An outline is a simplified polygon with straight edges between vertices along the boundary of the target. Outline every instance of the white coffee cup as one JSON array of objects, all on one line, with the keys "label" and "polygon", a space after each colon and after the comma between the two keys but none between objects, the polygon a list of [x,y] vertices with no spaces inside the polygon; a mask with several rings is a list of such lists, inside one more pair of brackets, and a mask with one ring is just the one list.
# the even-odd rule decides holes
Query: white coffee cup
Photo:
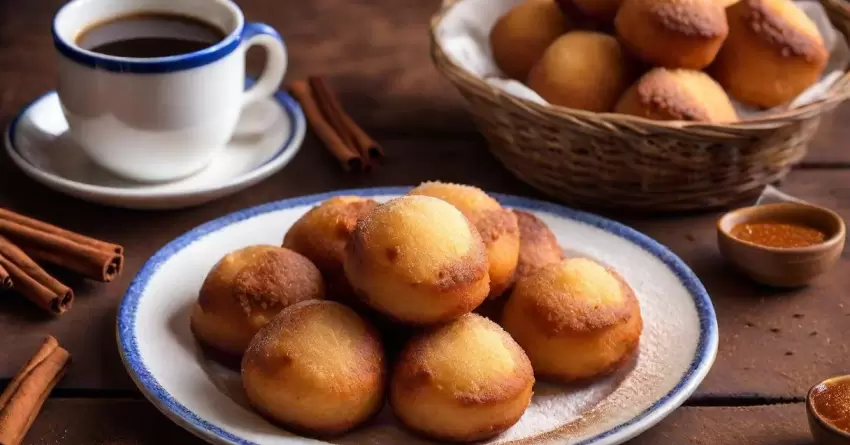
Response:
[{"label": "white coffee cup", "polygon": [[[96,164],[120,176],[139,181],[166,181],[188,176],[204,168],[232,136],[242,110],[246,105],[271,95],[278,89],[286,70],[287,53],[280,35],[269,26],[257,23],[245,23],[242,11],[230,0],[72,0],[61,8],[54,17],[52,31],[58,58],[58,93],[71,136]],[[134,58],[110,56],[81,48],[76,42],[77,35],[91,26],[111,19],[140,13],[168,13],[191,17],[220,28],[227,35],[224,39],[198,52],[158,58]],[[267,50],[266,66],[258,81],[245,91],[245,56],[247,49],[254,45],[261,45]]]}]

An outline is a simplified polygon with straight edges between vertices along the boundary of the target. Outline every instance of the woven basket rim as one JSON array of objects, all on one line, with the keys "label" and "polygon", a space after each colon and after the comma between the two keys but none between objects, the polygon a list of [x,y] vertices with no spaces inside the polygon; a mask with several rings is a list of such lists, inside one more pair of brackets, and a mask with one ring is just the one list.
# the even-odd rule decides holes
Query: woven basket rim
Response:
[{"label": "woven basket rim", "polygon": [[[506,101],[516,108],[526,108],[553,118],[577,119],[597,121],[605,123],[641,127],[645,130],[671,132],[716,131],[720,134],[726,134],[752,130],[761,131],[779,128],[797,121],[820,115],[833,109],[839,104],[850,97],[850,64],[844,68],[844,73],[827,91],[824,98],[797,108],[768,114],[760,117],[727,124],[708,124],[700,122],[680,121],[661,121],[610,112],[600,113],[547,104],[542,104],[510,94],[488,83],[481,77],[473,74],[461,66],[448,54],[443,50],[437,31],[445,16],[456,6],[466,0],[443,0],[442,7],[432,16],[429,29],[431,56],[438,69],[459,87],[473,88],[480,91],[489,93],[495,100]],[[820,0],[825,8],[831,7],[834,13],[839,14],[844,21],[850,22],[850,6],[842,4],[844,0]],[[839,36],[850,44],[850,40],[841,30],[836,30]]]}]

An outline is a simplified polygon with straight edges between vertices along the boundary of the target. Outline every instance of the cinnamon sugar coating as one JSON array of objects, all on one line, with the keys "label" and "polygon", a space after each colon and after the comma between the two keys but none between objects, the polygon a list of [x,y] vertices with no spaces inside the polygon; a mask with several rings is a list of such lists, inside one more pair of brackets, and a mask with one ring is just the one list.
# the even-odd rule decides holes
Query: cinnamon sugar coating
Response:
[{"label": "cinnamon sugar coating", "polygon": [[680,69],[674,70],[656,68],[642,76],[618,101],[615,112],[643,117],[656,120],[677,120],[716,123],[730,123],[738,120],[738,116],[728,96],[721,86],[704,72]]},{"label": "cinnamon sugar coating", "polygon": [[425,182],[410,191],[410,195],[430,196],[447,202],[457,208],[473,225],[482,239],[487,250],[490,284],[490,297],[496,297],[502,294],[509,286],[513,279],[518,260],[519,248],[519,233],[516,216],[479,188],[467,185],[437,182]]},{"label": "cinnamon sugar coating", "polygon": [[280,247],[260,245],[247,247],[227,254],[214,266],[203,283],[191,315],[191,328],[197,339],[207,347],[222,355],[241,356],[254,334],[284,308],[301,301],[324,298],[325,292],[324,282],[318,269],[307,259],[298,253]]},{"label": "cinnamon sugar coating", "polygon": [[533,214],[523,211],[513,210],[517,218],[520,235],[520,244],[519,259],[516,274],[517,280],[530,274],[548,264],[564,259],[564,253],[556,238],[547,225]]},{"label": "cinnamon sugar coating", "polygon": [[624,0],[615,20],[615,26],[619,40],[624,47],[648,64],[669,68],[685,68],[699,70],[709,65],[715,58],[729,31],[727,21],[722,4],[716,0]]},{"label": "cinnamon sugar coating", "polygon": [[347,278],[363,302],[393,319],[406,324],[425,325],[447,321],[469,312],[480,304],[489,292],[488,262],[485,247],[478,232],[459,210],[442,200],[424,196],[405,196],[380,205],[358,223],[346,248],[344,267]]},{"label": "cinnamon sugar coating", "polygon": [[511,337],[494,322],[475,314],[468,314],[450,323],[432,328],[411,340],[399,356],[391,380],[389,402],[398,418],[411,429],[434,439],[465,442],[485,439],[497,435],[518,421],[530,402],[534,380],[531,364],[523,351]]},{"label": "cinnamon sugar coating", "polygon": [[712,75],[737,99],[750,105],[765,108],[775,107],[789,102],[818,80],[826,66],[830,55],[814,22],[796,5],[790,0],[742,0],[727,9],[730,33],[726,43],[718,55],[716,63],[711,67]]},{"label": "cinnamon sugar coating", "polygon": [[242,362],[243,385],[247,396],[253,407],[269,419],[293,431],[312,436],[335,436],[351,430],[377,413],[383,404],[387,372],[382,342],[376,330],[365,320],[348,307],[329,301],[306,301],[289,307],[283,311],[256,335],[247,349]]},{"label": "cinnamon sugar coating", "polygon": [[328,297],[343,301],[350,300],[352,291],[344,275],[343,266],[345,248],[357,222],[378,205],[374,200],[353,196],[338,196],[327,200],[314,207],[295,222],[286,233],[282,246],[288,248],[303,255],[309,259],[319,268],[328,286]]},{"label": "cinnamon sugar coating", "polygon": [[573,258],[548,265],[518,282],[503,311],[502,324],[529,356],[537,376],[563,382],[591,379],[614,371],[637,347],[642,329],[642,320],[637,299],[630,287],[617,273],[589,259]]}]

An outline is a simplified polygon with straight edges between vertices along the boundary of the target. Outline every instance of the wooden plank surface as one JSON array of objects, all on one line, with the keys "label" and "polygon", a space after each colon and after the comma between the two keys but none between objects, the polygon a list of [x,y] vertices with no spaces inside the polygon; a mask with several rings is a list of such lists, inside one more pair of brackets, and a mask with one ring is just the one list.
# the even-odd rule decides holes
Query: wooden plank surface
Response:
[{"label": "wooden plank surface", "polygon": [[[463,101],[452,85],[438,74],[429,57],[428,19],[439,8],[440,0],[421,0],[400,5],[393,1],[348,2],[335,0],[287,1],[285,9],[276,1],[238,1],[248,21],[264,21],[279,30],[286,42],[289,54],[288,80],[314,74],[325,75],[339,91],[346,108],[359,123],[371,131],[427,137],[436,133],[473,133],[474,129],[470,118],[463,108]],[[55,87],[55,59],[49,30],[51,14],[64,2],[60,0],[25,2],[0,0],[0,108],[6,118],[34,98]],[[250,71],[258,74],[262,57],[261,50],[251,50]]]},{"label": "wooden plank surface", "polygon": [[[250,190],[206,206],[188,210],[164,212],[143,212],[112,209],[86,204],[33,185],[17,193],[0,197],[0,204],[99,237],[121,243],[127,248],[127,273],[116,282],[108,285],[80,282],[75,285],[79,295],[74,309],[56,320],[41,314],[38,309],[19,298],[0,298],[0,338],[16,338],[9,347],[0,349],[0,378],[9,378],[47,332],[57,336],[78,358],[62,386],[68,388],[111,389],[134,389],[119,360],[114,341],[116,307],[133,274],[156,249],[181,233],[208,220],[239,209],[282,198],[345,188],[415,184],[423,180],[436,179],[473,183],[491,191],[540,196],[511,177],[487,152],[481,140],[408,141],[386,141],[390,163],[367,177],[343,176],[334,163],[311,138],[290,167]],[[761,397],[800,397],[819,379],[850,368],[850,358],[842,341],[850,332],[850,302],[845,310],[843,299],[850,286],[850,276],[844,273],[850,260],[846,254],[836,268],[812,286],[791,292],[779,292],[752,284],[722,262],[716,247],[714,226],[718,213],[703,215],[625,220],[666,245],[690,264],[712,295],[719,317],[721,340],[718,358],[706,381],[698,390],[696,397],[753,395]],[[844,184],[850,183],[850,170],[797,170],[784,183],[782,188],[800,197],[837,209],[845,218],[850,218],[850,198]],[[0,189],[28,182],[8,165],[0,167]]]},{"label": "wooden plank surface", "polygon": [[[11,377],[47,334],[55,334],[74,355],[75,362],[60,387],[59,395],[88,398],[50,400],[26,442],[32,444],[92,444],[201,443],[171,423],[144,400],[111,399],[116,396],[138,396],[117,355],[114,328],[117,305],[135,271],[165,242],[204,221],[262,202],[337,189],[391,185],[412,185],[424,180],[435,179],[471,183],[491,191],[541,198],[540,194],[517,181],[488,154],[455,88],[438,74],[428,56],[428,20],[441,0],[425,0],[401,4],[387,0],[360,2],[321,0],[282,3],[256,0],[241,0],[247,19],[265,21],[282,32],[290,52],[289,80],[313,74],[326,75],[355,119],[384,143],[390,156],[387,166],[367,176],[344,176],[311,135],[289,168],[249,190],[196,209],[164,212],[143,212],[105,208],[68,198],[29,181],[0,154],[0,207],[8,207],[95,236],[123,243],[128,251],[126,274],[110,286],[70,280],[78,295],[76,307],[62,318],[50,318],[13,294],[0,294],[0,386]],[[850,285],[847,249],[838,267],[808,288],[779,293],[753,284],[728,267],[717,253],[714,229],[717,213],[661,218],[621,218],[666,245],[691,265],[711,293],[719,318],[721,338],[716,364],[690,403],[765,403],[774,400],[799,400],[814,382],[850,368],[850,356],[843,341],[850,333],[850,301],[844,302]],[[809,445],[802,404],[750,407],[684,407],[630,444]],[[23,105],[55,86],[55,62],[48,28],[52,14],[65,0],[14,1],[0,0],[0,121],[4,126]],[[850,104],[825,117],[803,164],[781,186],[788,192],[838,210],[847,220],[850,216],[850,152],[844,147],[850,135]],[[261,66],[262,54],[253,50],[248,61],[254,73]]]},{"label": "wooden plank surface", "polygon": [[[850,356],[844,341],[850,334],[850,301],[846,299],[850,284],[850,256],[847,247],[836,266],[809,287],[788,291],[781,291],[754,284],[727,265],[717,250],[715,225],[717,214],[699,216],[630,221],[633,226],[666,245],[688,263],[705,285],[713,300],[719,322],[720,340],[718,355],[711,372],[695,394],[697,398],[710,397],[751,396],[773,398],[802,398],[813,384],[831,375],[845,373],[850,367]],[[850,219],[850,195],[846,186],[850,180],[850,170],[796,170],[783,183],[782,190],[806,200],[835,209],[846,220]]]},{"label": "wooden plank surface", "polygon": [[[107,445],[151,445],[166,444],[198,445],[205,443],[179,428],[144,400],[77,399],[53,399],[48,401],[42,414],[37,420],[24,443],[28,445],[100,444]],[[676,411],[669,417],[637,438],[626,443],[630,445],[806,445],[813,444],[807,428],[804,405],[799,403],[756,407],[684,407]]]}]

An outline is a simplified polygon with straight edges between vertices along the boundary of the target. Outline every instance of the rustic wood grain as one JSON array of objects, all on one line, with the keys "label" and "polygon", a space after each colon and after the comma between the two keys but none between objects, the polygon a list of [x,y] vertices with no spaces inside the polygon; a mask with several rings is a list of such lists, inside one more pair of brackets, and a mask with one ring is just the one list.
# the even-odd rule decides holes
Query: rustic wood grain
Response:
[{"label": "rustic wood grain", "polygon": [[[288,79],[302,78],[312,74],[324,75],[339,92],[342,102],[353,118],[368,131],[396,135],[402,134],[423,137],[436,133],[449,134],[475,132],[460,95],[434,68],[428,52],[428,21],[440,4],[440,0],[425,0],[400,4],[389,1],[351,2],[324,0],[289,2],[259,1],[238,1],[248,21],[263,21],[275,27],[284,37],[289,53]],[[0,116],[8,117],[34,98],[55,87],[55,66],[52,42],[49,31],[52,14],[63,2],[59,0],[42,0],[34,2],[3,0],[0,5]],[[258,73],[262,57],[261,50],[251,50],[249,72]]]},{"label": "rustic wood grain", "polygon": [[[720,336],[718,356],[711,371],[696,393],[696,397],[760,396],[782,398],[802,398],[812,385],[831,375],[845,373],[850,367],[850,357],[845,340],[850,333],[850,302],[846,299],[850,283],[850,249],[846,248],[838,264],[809,287],[788,291],[780,291],[753,283],[733,269],[724,261],[717,250],[715,224],[718,215],[697,215],[699,216],[628,221],[635,227],[667,246],[687,262],[703,282],[712,298],[718,317]],[[835,209],[846,220],[850,220],[850,170],[799,170],[791,173],[780,189],[803,199]]]},{"label": "rustic wood grain", "polygon": [[678,409],[655,427],[626,444],[630,445],[814,445],[808,429],[804,405],[800,403],[753,407],[687,407]]},{"label": "rustic wood grain", "polygon": [[[134,272],[163,244],[196,225],[229,212],[276,199],[345,188],[390,185],[412,185],[428,179],[468,182],[495,192],[505,192],[534,197],[540,196],[513,178],[490,157],[480,139],[466,140],[455,138],[438,141],[385,140],[389,163],[368,176],[342,175],[336,165],[311,136],[291,166],[250,190],[202,207],[182,211],[144,212],[105,208],[62,196],[32,183],[5,162],[0,165],[0,190],[16,189],[16,193],[0,195],[1,205],[95,236],[123,244],[127,249],[126,274],[111,285],[75,281],[78,298],[75,307],[59,319],[47,318],[25,300],[8,295],[0,299],[0,338],[16,338],[9,347],[0,349],[0,377],[10,377],[46,332],[57,336],[78,359],[61,386],[67,388],[133,389],[120,363],[114,342],[115,309]],[[764,397],[800,397],[818,379],[850,368],[850,357],[840,339],[850,334],[850,301],[846,309],[841,306],[850,284],[850,276],[843,272],[850,261],[845,255],[838,267],[810,287],[790,292],[779,292],[753,284],[732,270],[720,258],[716,248],[714,224],[718,214],[625,220],[669,247],[691,265],[710,291],[718,313],[721,333],[720,350],[714,368],[695,396],[700,397],[733,396],[753,394]],[[793,172],[782,188],[801,197],[837,209],[846,218],[850,218],[850,170],[818,171],[801,170]]]},{"label": "rustic wood grain", "polygon": [[803,162],[803,166],[820,167],[850,167],[850,152],[847,148],[846,142],[850,134],[850,126],[846,125],[850,117],[850,104],[845,103],[837,108],[834,112],[828,114],[822,118],[817,134],[810,144],[808,154]]},{"label": "rustic wood grain", "polygon": [[[26,445],[90,444],[97,445],[148,445],[169,444],[198,445],[205,443],[179,428],[146,401],[91,399],[51,399],[47,404],[25,440]],[[635,445],[812,445],[806,422],[804,406],[799,403],[758,407],[687,407],[681,408],[654,427],[626,444]]]}]

